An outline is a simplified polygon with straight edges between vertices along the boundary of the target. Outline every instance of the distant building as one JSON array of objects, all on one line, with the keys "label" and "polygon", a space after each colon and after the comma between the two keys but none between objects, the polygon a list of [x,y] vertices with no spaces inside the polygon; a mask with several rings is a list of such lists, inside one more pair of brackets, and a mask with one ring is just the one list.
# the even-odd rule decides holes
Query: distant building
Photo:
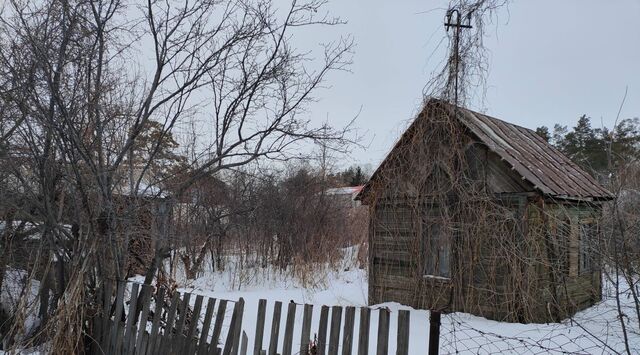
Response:
[{"label": "distant building", "polygon": [[360,201],[355,198],[360,192],[364,186],[351,186],[353,187],[348,187],[330,188],[325,191],[325,195],[326,195],[333,199],[340,204],[345,207],[357,207],[361,205]]}]

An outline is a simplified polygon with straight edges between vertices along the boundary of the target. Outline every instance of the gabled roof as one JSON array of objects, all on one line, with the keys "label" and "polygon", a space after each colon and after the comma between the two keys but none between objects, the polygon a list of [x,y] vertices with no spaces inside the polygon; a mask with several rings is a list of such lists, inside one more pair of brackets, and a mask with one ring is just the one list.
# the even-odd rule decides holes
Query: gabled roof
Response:
[{"label": "gabled roof", "polygon": [[[457,117],[464,126],[492,151],[508,164],[525,180],[532,184],[534,188],[546,196],[559,199],[598,200],[607,200],[613,198],[612,194],[597,182],[594,178],[554,147],[533,131],[486,115],[463,108],[458,108]],[[355,199],[362,199],[366,195],[372,182],[395,155],[393,151],[403,144],[404,134],[373,175],[362,191]],[[425,106],[437,104],[444,106],[453,116],[455,106],[440,100],[430,99]],[[421,115],[419,119],[427,119],[427,115]],[[407,132],[415,125],[416,119]]]}]

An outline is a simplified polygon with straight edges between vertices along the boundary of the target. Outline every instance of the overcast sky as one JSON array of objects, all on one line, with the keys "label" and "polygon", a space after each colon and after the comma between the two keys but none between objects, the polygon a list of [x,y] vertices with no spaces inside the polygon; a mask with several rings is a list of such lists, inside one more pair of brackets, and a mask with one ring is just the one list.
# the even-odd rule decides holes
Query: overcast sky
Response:
[{"label": "overcast sky", "polygon": [[[612,126],[626,87],[629,92],[620,118],[640,117],[640,0],[603,1],[599,0],[515,0],[498,13],[498,17],[490,26],[485,44],[490,51],[490,70],[484,104],[473,103],[471,108],[481,110],[492,116],[533,129],[539,125],[553,126],[554,122],[572,126],[581,114],[592,116],[594,125]],[[357,44],[351,73],[333,73],[328,79],[331,89],[318,93],[321,100],[311,108],[312,119],[321,121],[328,117],[330,122],[340,125],[361,112],[356,124],[365,135],[366,149],[357,149],[343,166],[353,163],[371,164],[375,169],[420,107],[423,89],[433,72],[440,69],[446,47],[443,19],[448,1],[333,0],[329,5],[330,12],[347,20],[348,24],[339,28],[336,33],[351,33]],[[314,42],[330,39],[334,30],[306,34],[297,40]]]}]

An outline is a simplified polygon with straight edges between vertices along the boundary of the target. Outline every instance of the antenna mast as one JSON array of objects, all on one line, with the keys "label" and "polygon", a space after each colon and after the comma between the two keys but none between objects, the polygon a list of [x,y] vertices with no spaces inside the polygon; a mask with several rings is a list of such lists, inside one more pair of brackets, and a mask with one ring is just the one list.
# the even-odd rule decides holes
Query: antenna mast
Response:
[{"label": "antenna mast", "polygon": [[454,82],[454,102],[456,109],[458,105],[458,88],[459,66],[459,51],[460,33],[461,29],[468,29],[472,28],[471,23],[471,17],[473,10],[469,11],[467,14],[463,15],[460,10],[454,7],[447,11],[446,18],[444,25],[448,33],[450,28],[453,28],[453,36],[454,40],[453,49],[453,58],[452,58]]}]

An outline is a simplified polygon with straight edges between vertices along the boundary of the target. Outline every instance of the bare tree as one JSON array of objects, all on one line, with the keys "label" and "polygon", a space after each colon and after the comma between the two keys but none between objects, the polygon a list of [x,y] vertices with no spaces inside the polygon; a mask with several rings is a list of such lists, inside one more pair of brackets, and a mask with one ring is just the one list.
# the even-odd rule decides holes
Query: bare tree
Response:
[{"label": "bare tree", "polygon": [[[146,273],[149,284],[170,247],[167,238],[170,207],[200,179],[261,159],[285,159],[305,140],[329,140],[342,145],[350,128],[335,130],[327,126],[314,127],[303,114],[330,71],[345,70],[350,62],[351,40],[346,37],[320,46],[319,56],[297,50],[291,40],[300,27],[342,24],[323,11],[324,0],[292,1],[287,9],[278,9],[268,0],[212,1],[148,1],[138,6],[117,0],[90,1],[52,0],[44,1],[10,0],[0,14],[0,42],[5,50],[0,53],[0,134],[0,157],[3,161],[2,184],[9,184],[29,206],[17,202],[2,208],[20,210],[19,218],[35,226],[40,236],[39,269],[33,278],[45,285],[52,266],[56,276],[53,287],[58,308],[42,311],[52,316],[48,324],[55,328],[76,329],[77,334],[52,333],[52,346],[59,351],[78,349],[88,296],[107,279],[126,279],[130,255],[128,248],[141,218],[147,214],[149,200],[154,201],[166,221],[154,230],[155,255]],[[185,163],[191,174],[172,188],[172,194],[141,194],[150,179],[160,186],[171,174],[170,168],[158,175],[155,167],[164,166],[167,138],[179,125],[198,119],[207,134],[198,138],[196,158]],[[49,286],[42,286],[42,302],[47,303]],[[150,126],[156,127],[153,136],[143,136]]]}]

